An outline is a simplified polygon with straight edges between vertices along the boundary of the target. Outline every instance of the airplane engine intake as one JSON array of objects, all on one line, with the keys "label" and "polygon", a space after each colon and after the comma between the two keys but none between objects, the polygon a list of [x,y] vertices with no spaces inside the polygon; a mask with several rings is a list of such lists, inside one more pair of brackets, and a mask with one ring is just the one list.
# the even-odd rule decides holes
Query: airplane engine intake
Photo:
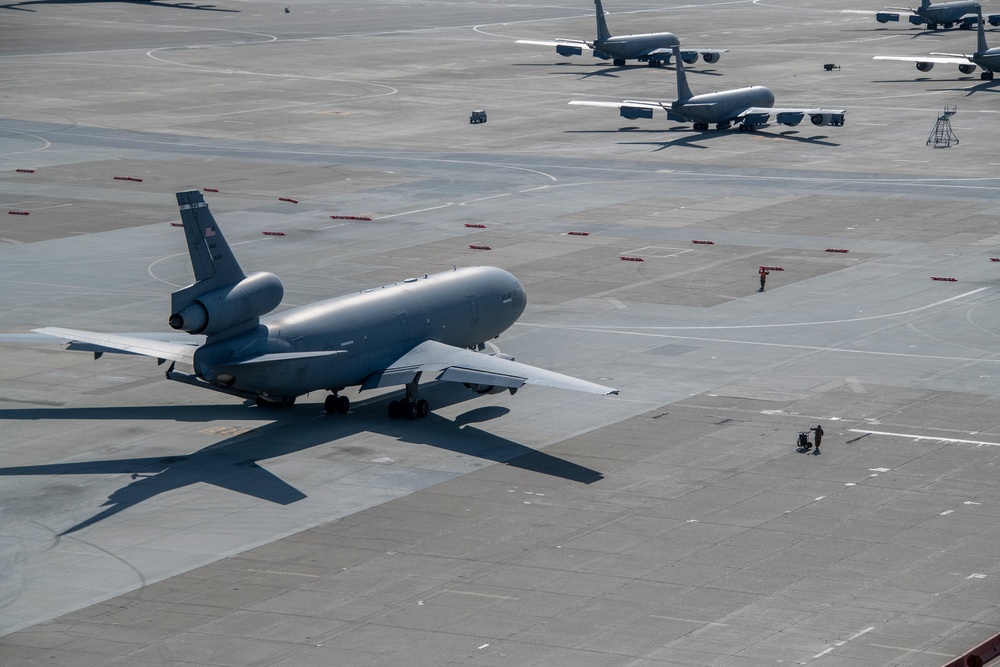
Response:
[{"label": "airplane engine intake", "polygon": [[916,70],[923,72],[927,72],[933,69],[935,63],[929,62],[916,62]]},{"label": "airplane engine intake", "polygon": [[683,63],[689,64],[693,64],[697,62],[698,58],[698,52],[686,52],[682,54]]},{"label": "airplane engine intake", "polygon": [[702,54],[702,58],[705,63],[713,64],[719,61],[722,55],[718,53],[708,52]]},{"label": "airplane engine intake", "polygon": [[191,304],[170,316],[169,323],[173,329],[186,331],[192,334],[201,334],[212,335],[271,312],[279,305],[283,297],[283,285],[274,274],[266,272],[255,272],[236,284],[211,291],[199,297]]},{"label": "airplane engine intake", "polygon": [[972,74],[976,69],[976,65],[972,64],[966,65],[959,65],[958,69],[959,69],[960,73],[965,74]]},{"label": "airplane engine intake", "polygon": [[845,118],[844,114],[812,114],[810,117],[810,121],[813,125],[820,126],[841,126],[845,123]]}]

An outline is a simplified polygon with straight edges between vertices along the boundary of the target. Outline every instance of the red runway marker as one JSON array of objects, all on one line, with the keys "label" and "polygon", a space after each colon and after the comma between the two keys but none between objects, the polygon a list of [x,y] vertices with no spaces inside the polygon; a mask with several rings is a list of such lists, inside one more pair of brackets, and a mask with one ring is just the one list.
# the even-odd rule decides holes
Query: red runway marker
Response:
[{"label": "red runway marker", "polygon": [[620,256],[620,260],[624,261],[643,262],[644,258],[640,257],[630,256]]},{"label": "red runway marker", "polygon": [[296,204],[299,203],[297,199],[292,198],[288,197],[279,197],[278,200]]},{"label": "red runway marker", "polygon": [[946,277],[932,276],[931,280],[938,281],[957,282],[957,279],[953,277]]},{"label": "red runway marker", "polygon": [[263,235],[274,236],[286,236],[286,233],[278,231],[263,231],[262,233]]},{"label": "red runway marker", "polygon": [[847,253],[850,251],[846,249],[830,248],[828,248],[824,251],[832,253]]},{"label": "red runway marker", "polygon": [[9,210],[8,213],[10,215],[29,215],[30,213],[29,211],[11,210]]},{"label": "red runway marker", "polygon": [[764,269],[770,271],[784,271],[783,267],[775,266],[762,266],[759,268]]},{"label": "red runway marker", "polygon": [[483,245],[469,245],[470,250],[471,249],[484,250],[491,250],[493,249],[489,246]]},{"label": "red runway marker", "polygon": [[485,228],[486,226],[485,224],[475,223],[466,223],[463,225],[467,228]]},{"label": "red runway marker", "polygon": [[19,173],[35,173],[36,170],[32,168],[19,168],[15,170],[15,171]]},{"label": "red runway marker", "polygon": [[219,193],[218,192],[220,191],[216,188],[211,188],[205,187],[201,189],[205,192]]},{"label": "red runway marker", "polygon": [[566,233],[569,235],[582,236],[589,236],[591,232],[571,231]]},{"label": "red runway marker", "polygon": [[692,243],[694,244],[715,245],[714,241],[708,240],[692,240]]}]

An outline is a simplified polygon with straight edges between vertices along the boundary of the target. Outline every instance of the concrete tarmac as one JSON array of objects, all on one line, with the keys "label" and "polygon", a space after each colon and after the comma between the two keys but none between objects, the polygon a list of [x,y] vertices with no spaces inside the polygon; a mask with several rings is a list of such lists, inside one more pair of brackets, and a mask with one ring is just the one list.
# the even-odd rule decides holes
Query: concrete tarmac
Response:
[{"label": "concrete tarmac", "polygon": [[[0,331],[19,334],[44,325],[108,331],[166,331],[170,293],[192,279],[173,192],[202,187],[244,268],[279,274],[290,306],[455,266],[491,264],[513,271],[527,287],[528,312],[494,344],[522,361],[620,388],[617,398],[538,388],[481,397],[456,386],[426,386],[433,416],[416,423],[387,419],[388,393],[350,392],[351,414],[327,417],[318,393],[285,410],[262,410],[225,396],[169,382],[151,359],[69,352],[41,343],[0,348],[0,663],[15,665],[698,665],[754,667],[774,664],[938,667],[998,632],[1000,477],[998,246],[996,84],[940,64],[928,73],[871,56],[972,51],[975,33],[879,25],[865,9],[811,1],[707,3],[617,1],[607,7],[612,33],[671,30],[687,45],[729,49],[720,62],[689,67],[693,92],[767,84],[781,105],[847,108],[845,127],[783,126],[699,133],[663,117],[625,121],[614,110],[567,106],[569,100],[673,99],[674,69],[608,63],[514,43],[516,39],[594,36],[592,7],[539,3],[302,2],[286,7],[252,0],[209,3],[25,1],[1,5],[0,190],[5,214],[0,222]],[[939,150],[926,142],[946,105],[959,143]],[[797,434],[821,423],[826,431],[820,454],[796,449]],[[757,293],[761,265],[773,267],[764,293]],[[488,123],[469,125],[472,109],[487,109]]]}]

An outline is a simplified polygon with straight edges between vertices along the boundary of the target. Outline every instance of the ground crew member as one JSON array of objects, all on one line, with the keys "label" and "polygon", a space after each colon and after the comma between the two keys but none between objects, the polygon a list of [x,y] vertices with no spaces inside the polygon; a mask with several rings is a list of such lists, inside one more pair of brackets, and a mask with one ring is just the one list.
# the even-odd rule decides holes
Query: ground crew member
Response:
[{"label": "ground crew member", "polygon": [[815,432],[815,455],[820,453],[819,449],[824,432],[821,425],[816,425],[818,426],[809,430]]},{"label": "ground crew member", "polygon": [[760,288],[757,292],[764,292],[765,288],[766,276],[770,273],[765,267],[761,266],[759,270],[760,282]]}]

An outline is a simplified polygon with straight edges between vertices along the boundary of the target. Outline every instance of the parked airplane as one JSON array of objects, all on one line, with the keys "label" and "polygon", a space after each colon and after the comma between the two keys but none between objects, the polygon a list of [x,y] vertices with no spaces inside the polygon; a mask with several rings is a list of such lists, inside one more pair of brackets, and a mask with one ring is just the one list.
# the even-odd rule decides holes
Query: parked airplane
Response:
[{"label": "parked airplane", "polygon": [[[144,355],[172,362],[166,378],[257,401],[257,406],[291,405],[297,397],[315,390],[332,390],[324,405],[327,412],[347,413],[350,399],[337,393],[350,385],[366,389],[405,385],[405,399],[389,403],[389,416],[414,419],[428,415],[429,404],[417,394],[421,378],[459,382],[478,394],[514,392],[526,383],[605,395],[618,393],[616,389],[517,362],[507,355],[483,353],[485,342],[498,336],[517,320],[526,307],[525,289],[511,273],[495,267],[468,267],[420,277],[267,315],[281,303],[284,288],[274,273],[261,272],[245,275],[199,190],[176,193],[196,282],[173,293],[170,327],[193,335],[180,340],[178,334],[110,334],[58,328],[37,328],[36,333],[60,339],[71,349],[93,351],[97,357],[106,352]],[[193,374],[173,370],[177,362],[192,364]]]},{"label": "parked airplane", "polygon": [[[960,0],[933,4],[928,0],[921,0],[920,8],[896,7],[887,7],[886,9],[912,12],[908,19],[912,25],[927,25],[928,29],[934,30],[941,26],[947,30],[955,26],[964,29],[970,29],[978,22],[982,21],[980,4],[972,0]],[[901,14],[886,12],[876,12],[876,20],[881,23],[898,22]],[[990,24],[996,26],[1000,25],[1000,15],[990,15],[988,19]]]},{"label": "parked airplane", "polygon": [[995,72],[1000,72],[1000,48],[990,48],[986,41],[983,23],[980,19],[978,23],[978,44],[976,52],[970,55],[962,54],[933,53],[928,56],[875,56],[874,60],[889,60],[909,62],[914,62],[918,71],[927,72],[931,70],[935,64],[957,64],[959,71],[963,74],[972,74],[976,69],[977,65],[984,70],[980,74],[981,80],[992,80]]},{"label": "parked airplane", "polygon": [[[581,54],[585,50],[593,52],[593,56],[607,60],[612,60],[615,67],[624,67],[627,60],[638,60],[656,68],[668,62],[672,55],[671,48],[679,43],[677,36],[670,32],[612,36],[608,28],[601,0],[595,0],[597,27],[597,39],[592,42],[583,40],[559,39],[552,41],[518,40],[516,43],[546,46],[554,46],[557,54],[568,57]],[[700,54],[706,63],[717,63],[726,49],[700,49],[684,49],[680,52],[685,62],[692,64],[696,62]]]},{"label": "parked airplane", "polygon": [[[691,93],[682,62],[679,58],[676,64],[677,88],[677,100],[672,102],[646,101],[603,102],[595,101],[572,101],[568,104],[618,108],[622,117],[629,119],[652,118],[654,110],[663,109],[670,120],[693,123],[693,129],[704,132],[713,122],[719,130],[728,129],[735,122],[740,122],[739,131],[752,131],[758,126],[766,124],[772,114],[777,124],[797,126],[806,115],[814,125],[842,126],[845,121],[845,110],[833,110],[821,108],[774,108],[774,95],[767,87],[757,86],[729,90],[695,96]],[[675,56],[679,47],[673,46]]]}]

